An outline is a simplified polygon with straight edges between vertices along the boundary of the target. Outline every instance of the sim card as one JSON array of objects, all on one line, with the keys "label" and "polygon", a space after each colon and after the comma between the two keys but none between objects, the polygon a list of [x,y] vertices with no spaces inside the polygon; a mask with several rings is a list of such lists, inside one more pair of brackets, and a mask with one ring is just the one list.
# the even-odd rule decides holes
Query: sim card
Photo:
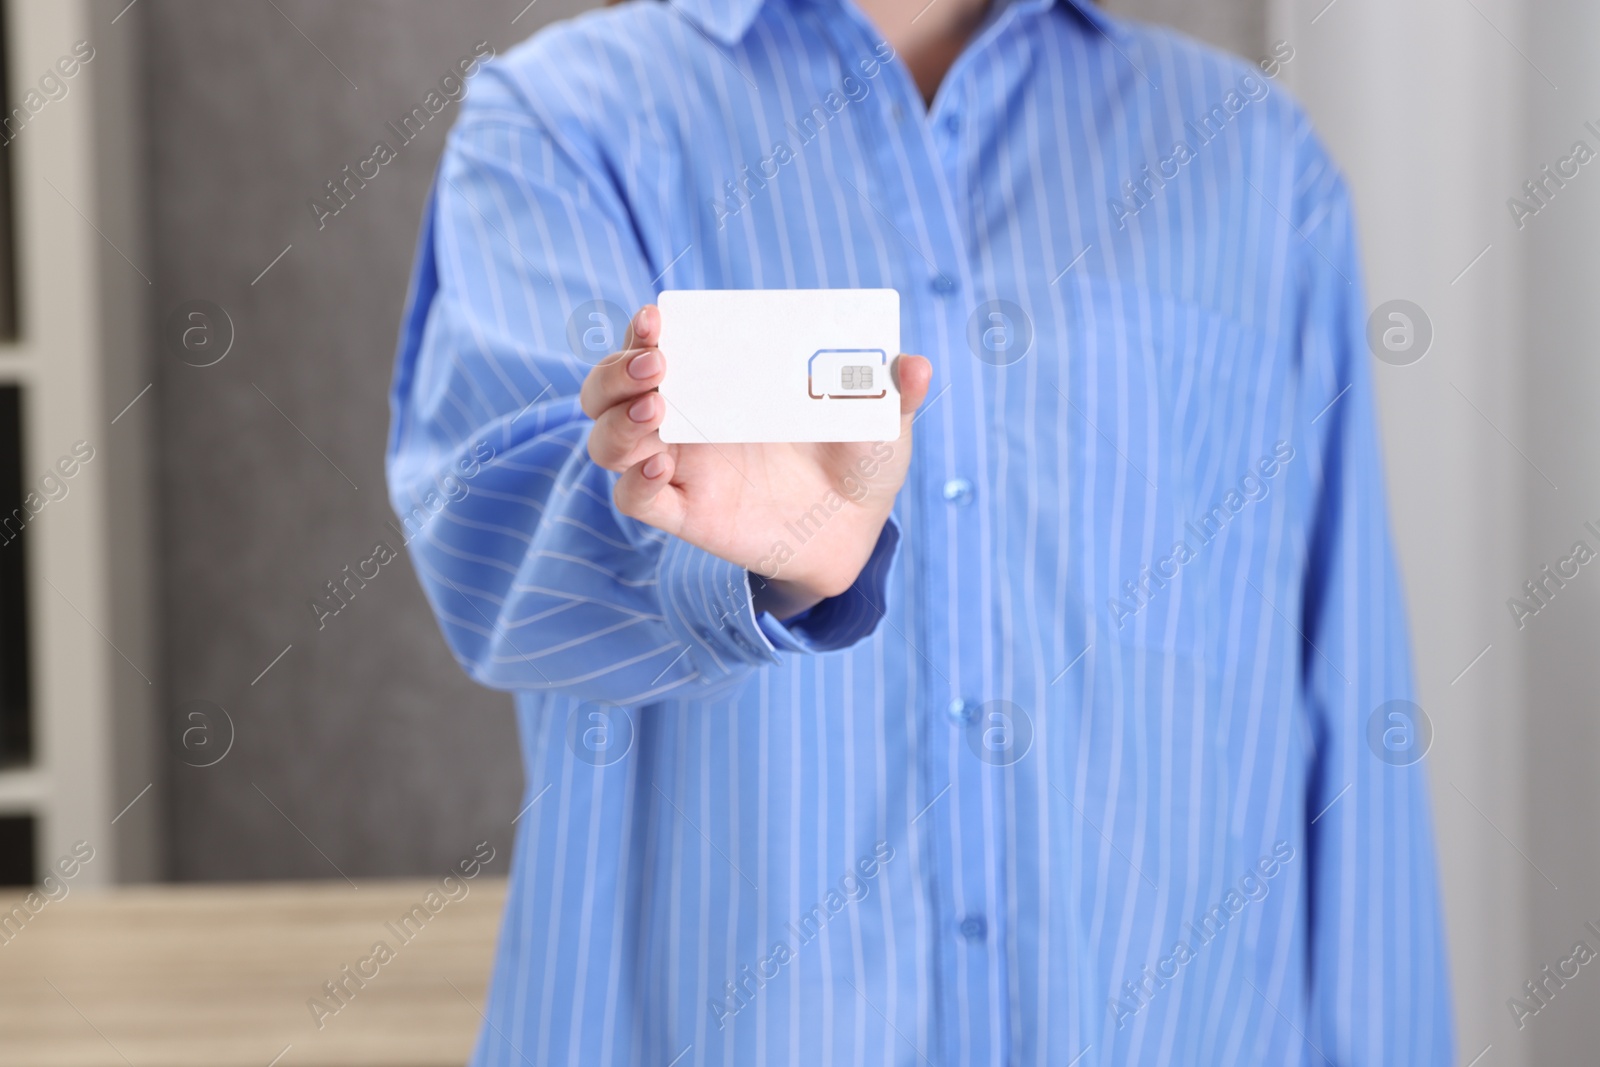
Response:
[{"label": "sim card", "polygon": [[667,443],[865,442],[896,440],[900,430],[900,396],[889,369],[900,347],[899,295],[892,289],[816,289],[812,290],[672,290],[663,292],[657,302],[661,315],[660,347],[668,366],[659,390],[667,404],[659,436]]}]

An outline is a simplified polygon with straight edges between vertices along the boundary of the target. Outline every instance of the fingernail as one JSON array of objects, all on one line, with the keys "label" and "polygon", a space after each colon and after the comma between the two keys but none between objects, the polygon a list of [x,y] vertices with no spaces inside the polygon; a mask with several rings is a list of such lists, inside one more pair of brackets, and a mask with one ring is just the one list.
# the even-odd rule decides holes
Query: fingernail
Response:
[{"label": "fingernail", "polygon": [[645,333],[649,331],[653,324],[652,308],[646,307],[640,309],[636,314],[634,321],[634,329],[636,333]]},{"label": "fingernail", "polygon": [[662,360],[659,351],[651,349],[637,355],[630,361],[628,368],[630,375],[636,379],[643,380],[653,377],[662,370]]},{"label": "fingernail", "polygon": [[654,479],[660,477],[666,469],[667,461],[664,454],[658,453],[647,460],[643,468],[643,474],[648,479]]},{"label": "fingernail", "polygon": [[654,398],[652,394],[636,400],[629,408],[629,416],[633,421],[641,423],[648,421],[653,415]]}]

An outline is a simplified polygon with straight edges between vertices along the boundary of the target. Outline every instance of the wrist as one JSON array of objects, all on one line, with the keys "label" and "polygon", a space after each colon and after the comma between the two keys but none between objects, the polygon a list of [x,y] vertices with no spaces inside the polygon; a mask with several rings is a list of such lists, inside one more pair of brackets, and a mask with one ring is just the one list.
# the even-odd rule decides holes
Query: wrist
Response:
[{"label": "wrist", "polygon": [[773,578],[764,578],[754,572],[750,572],[753,608],[757,614],[766,613],[781,621],[792,618],[828,599],[827,595],[800,582]]}]

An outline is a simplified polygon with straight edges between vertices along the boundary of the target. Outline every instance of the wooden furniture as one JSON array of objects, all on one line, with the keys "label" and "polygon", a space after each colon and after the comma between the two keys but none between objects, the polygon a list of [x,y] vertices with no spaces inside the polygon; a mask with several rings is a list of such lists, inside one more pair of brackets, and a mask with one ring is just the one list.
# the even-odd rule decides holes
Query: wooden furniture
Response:
[{"label": "wooden furniture", "polygon": [[[292,1067],[443,1067],[465,1063],[476,1037],[505,893],[505,880],[485,876],[451,885],[452,901],[435,881],[272,883],[244,886],[170,886],[100,890],[70,885],[70,895],[42,907],[18,930],[0,925],[0,1063],[47,1067]],[[389,962],[361,964],[381,940],[393,950]],[[347,992],[343,1004],[329,997],[323,984],[343,978]],[[315,996],[338,1011],[318,1019],[307,1003]],[[344,976],[345,966],[374,975],[360,985]],[[0,923],[19,898],[8,892],[0,900]]]},{"label": "wooden furniture", "polygon": [[151,347],[154,264],[145,239],[144,150],[139,27],[146,6],[108,0],[13,0],[2,5],[8,128],[3,126],[14,215],[17,337],[0,337],[0,385],[21,389],[23,489],[36,499],[23,529],[28,731],[31,743],[0,765],[0,816],[32,825],[32,866],[41,876],[80,840],[92,842],[98,855],[80,876],[86,886],[157,878],[163,820],[162,754],[174,746],[176,714],[157,705],[158,650],[154,563],[152,450],[160,392]]}]

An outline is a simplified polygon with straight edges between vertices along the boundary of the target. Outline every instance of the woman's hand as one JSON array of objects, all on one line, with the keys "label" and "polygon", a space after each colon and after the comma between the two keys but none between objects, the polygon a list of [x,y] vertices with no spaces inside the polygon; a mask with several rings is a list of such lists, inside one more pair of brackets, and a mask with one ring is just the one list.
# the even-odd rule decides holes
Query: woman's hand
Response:
[{"label": "woman's hand", "polygon": [[623,350],[602,361],[589,374],[580,392],[583,409],[595,422],[588,444],[590,456],[602,468],[621,473],[613,497],[619,510],[763,577],[767,584],[756,593],[757,607],[784,619],[849,589],[871,555],[910,465],[913,416],[928,392],[932,365],[920,356],[899,355],[892,365],[901,399],[901,436],[892,443],[664,444],[657,433],[667,405],[657,390],[667,367],[659,348],[660,312],[650,304],[634,315]]}]

